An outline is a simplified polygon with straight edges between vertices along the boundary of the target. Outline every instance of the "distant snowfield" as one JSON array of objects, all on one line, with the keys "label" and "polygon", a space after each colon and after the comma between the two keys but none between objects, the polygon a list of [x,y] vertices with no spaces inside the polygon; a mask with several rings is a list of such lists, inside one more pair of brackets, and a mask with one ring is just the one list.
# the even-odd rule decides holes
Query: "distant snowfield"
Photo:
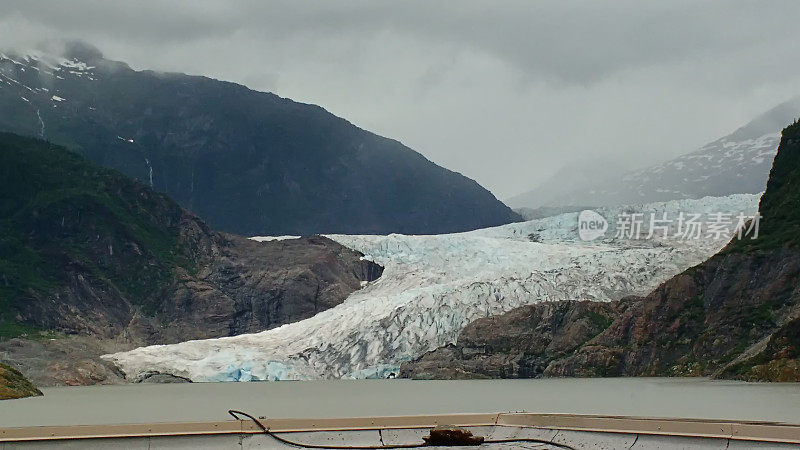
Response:
[{"label": "distant snowfield", "polygon": [[125,372],[129,379],[140,379],[152,373],[165,373],[200,381],[281,380],[388,377],[397,372],[400,363],[453,341],[467,324],[479,318],[503,313],[517,307],[544,301],[575,300],[613,301],[630,294],[645,295],[665,280],[708,258],[728,242],[728,238],[691,240],[673,238],[635,241],[613,239],[615,219],[620,212],[666,212],[673,218],[680,213],[756,213],[759,195],[743,195],[686,200],[596,210],[609,219],[611,227],[603,240],[584,242],[577,238],[577,212],[465,233],[425,236],[330,235],[331,239],[358,251],[385,268],[382,277],[350,295],[343,304],[305,320],[255,334],[153,346],[104,356]]}]

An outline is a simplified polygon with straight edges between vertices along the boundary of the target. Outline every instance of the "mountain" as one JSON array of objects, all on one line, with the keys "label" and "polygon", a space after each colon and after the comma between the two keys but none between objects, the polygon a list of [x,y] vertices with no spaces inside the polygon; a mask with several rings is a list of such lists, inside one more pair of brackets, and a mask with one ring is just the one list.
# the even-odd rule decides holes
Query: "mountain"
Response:
[{"label": "mountain", "polygon": [[459,336],[455,345],[439,348],[404,366],[401,374],[412,378],[574,376],[707,376],[764,381],[800,381],[800,238],[797,233],[800,228],[800,122],[784,129],[759,209],[762,218],[757,239],[732,240],[723,250],[705,262],[671,278],[644,298],[633,297],[603,305],[587,302],[544,303],[473,322]]},{"label": "mountain", "polygon": [[140,180],[197,214],[213,228],[244,235],[268,235],[331,233],[400,233],[423,234],[462,231],[508,223],[521,218],[473,180],[438,166],[402,144],[361,129],[315,105],[303,104],[269,93],[250,90],[244,86],[199,76],[133,70],[124,63],[107,60],[94,48],[72,42],[61,57],[35,51],[25,54],[0,53],[0,130],[42,138],[67,147],[99,164]]},{"label": "mountain", "polygon": [[[97,351],[91,340],[67,338],[77,336],[119,341],[115,348],[131,348],[137,345],[224,336],[259,331],[312,316],[343,301],[353,291],[381,275],[382,267],[361,259],[362,255],[321,236],[259,243],[239,236],[212,231],[200,220],[165,196],[112,170],[99,167],[58,145],[0,132],[0,328],[0,357],[13,364],[24,362],[32,352],[40,355],[31,365],[53,364],[52,355],[69,355],[73,344],[89,348],[86,353]],[[71,377],[78,362],[65,358],[64,376]],[[24,335],[42,345],[10,339]]]},{"label": "mountain", "polygon": [[[506,204],[518,211],[524,209],[554,208],[571,207],[576,205],[557,201],[567,194],[575,195],[580,194],[582,189],[591,189],[598,185],[608,184],[610,174],[619,174],[627,165],[624,161],[602,158],[592,158],[585,160],[574,161],[551,174],[548,178],[539,180],[538,186],[533,190],[517,195],[506,200]],[[601,205],[593,200],[586,205],[599,206]],[[614,204],[624,204],[624,202]]]},{"label": "mountain", "polygon": [[[676,238],[674,227],[667,238],[639,239],[616,238],[610,226],[606,238],[585,242],[578,235],[578,212],[558,216],[464,233],[428,236],[386,235],[328,235],[331,239],[359,252],[385,268],[380,280],[350,295],[345,302],[310,318],[256,334],[246,334],[223,339],[198,340],[162,346],[148,346],[129,351],[110,351],[104,358],[114,363],[130,380],[138,380],[154,372],[201,381],[229,381],[389,377],[399,374],[400,365],[440,346],[454,342],[463,328],[477,319],[502,314],[520,306],[575,298],[607,302],[631,295],[646,295],[666,279],[709,258],[727,243],[727,238],[689,239]],[[739,194],[734,196],[601,209],[597,212],[610,220],[622,213],[652,212],[656,217],[676,217],[679,212],[708,213],[720,212],[754,214],[759,196]]]},{"label": "mountain", "polygon": [[739,193],[759,193],[763,191],[780,137],[780,129],[800,115],[800,96],[773,108],[732,133],[706,145],[695,151],[658,165],[626,173],[622,177],[598,178],[598,173],[617,173],[613,170],[590,170],[584,165],[564,168],[558,176],[544,183],[537,189],[508,199],[506,203],[515,208],[537,208],[542,206],[561,207],[580,205],[591,205],[595,206],[653,202],[709,196],[722,196]]}]

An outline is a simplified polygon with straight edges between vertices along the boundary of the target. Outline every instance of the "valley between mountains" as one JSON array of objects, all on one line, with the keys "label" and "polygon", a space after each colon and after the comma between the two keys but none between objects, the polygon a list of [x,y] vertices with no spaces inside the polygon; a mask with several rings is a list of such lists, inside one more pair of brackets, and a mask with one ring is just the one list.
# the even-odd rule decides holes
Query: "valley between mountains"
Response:
[{"label": "valley between mountains", "polygon": [[466,233],[434,236],[329,236],[385,267],[383,277],[338,306],[313,317],[261,333],[151,347],[103,356],[135,380],[158,372],[197,381],[231,381],[390,377],[435,378],[505,378],[549,376],[710,376],[765,381],[792,381],[800,379],[798,330],[800,265],[796,256],[800,218],[800,122],[785,128],[763,196],[744,194],[604,209],[605,217],[649,211],[660,217],[680,211],[729,214],[758,212],[764,223],[756,239],[735,237],[735,228],[722,238],[691,240],[672,239],[626,240],[621,236],[591,244],[577,239],[577,213],[573,213]]},{"label": "valley between mountains", "polygon": [[[330,235],[331,239],[356,250],[385,268],[382,277],[350,295],[344,303],[310,318],[261,333],[138,349],[106,356],[132,379],[145,378],[155,371],[198,381],[230,381],[397,377],[401,364],[437,347],[454,342],[460,331],[474,320],[507,312],[523,305],[579,299],[601,302],[613,301],[632,294],[645,295],[668,278],[707,259],[726,244],[726,240],[694,240],[672,239],[631,241],[617,238],[587,244],[577,237],[577,213],[571,213],[544,219],[451,235],[421,236],[392,235],[382,236]],[[634,211],[651,211],[661,214],[682,210],[752,214],[757,209],[758,195],[736,195],[728,197],[641,205]],[[614,208],[602,211],[610,217],[624,210]]]},{"label": "valley between mountains", "polygon": [[[82,43],[71,43],[63,55],[40,52],[0,53],[0,356],[0,395],[10,397],[37,395],[36,387],[141,382],[199,382],[395,378],[439,379],[634,376],[704,376],[764,381],[800,381],[800,123],[800,103],[794,98],[691,154],[611,180],[586,179],[574,190],[562,190],[558,181],[511,200],[523,209],[515,212],[471,179],[437,165],[401,143],[370,133],[320,108],[231,83],[183,74],[135,70]],[[761,217],[758,239],[734,239],[740,222],[728,221],[714,233],[688,239],[673,221],[662,235],[626,237],[618,217],[678,217],[687,214]],[[582,240],[578,227],[581,209],[606,219],[608,228],[595,240]]]}]

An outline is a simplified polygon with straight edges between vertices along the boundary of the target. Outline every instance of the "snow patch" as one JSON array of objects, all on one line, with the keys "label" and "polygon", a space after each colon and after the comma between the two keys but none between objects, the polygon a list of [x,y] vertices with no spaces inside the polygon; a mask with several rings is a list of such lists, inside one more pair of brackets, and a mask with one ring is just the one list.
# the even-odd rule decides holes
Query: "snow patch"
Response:
[{"label": "snow patch", "polygon": [[260,242],[278,241],[287,240],[300,239],[302,236],[288,235],[283,235],[281,236],[258,236],[252,237],[249,239]]},{"label": "snow patch", "polygon": [[[145,162],[149,172],[149,183],[151,188],[155,187],[154,186],[153,177],[153,169],[151,164],[148,158],[145,158]],[[133,142],[131,139],[129,142]]]}]

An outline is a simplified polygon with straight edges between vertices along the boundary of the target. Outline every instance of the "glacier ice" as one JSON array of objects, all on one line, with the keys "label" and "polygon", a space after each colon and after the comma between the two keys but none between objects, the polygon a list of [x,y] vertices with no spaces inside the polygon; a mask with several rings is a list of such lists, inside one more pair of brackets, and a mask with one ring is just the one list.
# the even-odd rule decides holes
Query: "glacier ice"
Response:
[{"label": "glacier ice", "polygon": [[[464,233],[425,236],[391,235],[332,235],[328,237],[358,251],[385,267],[382,277],[350,295],[343,303],[305,320],[254,334],[151,346],[103,356],[121,368],[131,380],[154,372],[167,373],[197,381],[232,381],[391,377],[401,363],[454,340],[463,327],[478,318],[503,313],[519,306],[542,301],[575,300],[612,301],[631,294],[644,295],[666,279],[708,258],[722,247],[728,240],[685,240],[670,238],[647,240],[620,240],[609,238],[585,243],[577,238],[577,212]],[[598,209],[608,219],[622,212],[689,213],[756,213],[759,195],[738,195]],[[613,218],[606,236],[614,236]]]}]

